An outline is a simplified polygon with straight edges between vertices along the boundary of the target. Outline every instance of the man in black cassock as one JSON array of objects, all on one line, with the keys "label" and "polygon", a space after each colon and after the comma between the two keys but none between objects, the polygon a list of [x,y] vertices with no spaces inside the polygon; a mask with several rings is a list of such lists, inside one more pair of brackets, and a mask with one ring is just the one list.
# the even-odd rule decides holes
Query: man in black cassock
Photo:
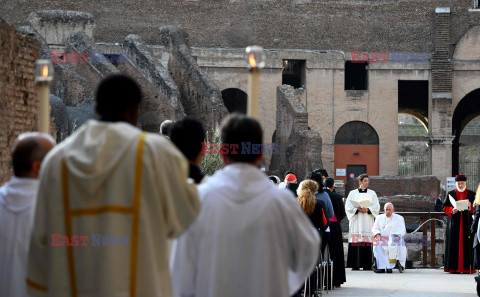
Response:
[{"label": "man in black cassock", "polygon": [[340,194],[333,192],[334,188],[334,179],[328,177],[324,179],[325,191],[329,196],[333,205],[334,217],[330,219],[330,229],[331,229],[329,241],[329,248],[334,265],[333,266],[333,286],[339,287],[346,281],[345,264],[344,258],[343,239],[341,227],[341,222],[346,216],[344,203],[343,202],[343,198]]},{"label": "man in black cassock", "polygon": [[[450,191],[446,196],[443,203],[443,210],[448,217],[447,220],[446,235],[444,271],[452,273],[476,273],[473,269],[473,260],[472,249],[473,239],[470,235],[470,229],[472,222],[473,207],[472,207],[475,197],[475,193],[466,189],[466,175],[457,175],[455,179],[456,183],[456,190]],[[469,210],[460,211],[451,203],[452,198],[455,201],[468,200]]]}]

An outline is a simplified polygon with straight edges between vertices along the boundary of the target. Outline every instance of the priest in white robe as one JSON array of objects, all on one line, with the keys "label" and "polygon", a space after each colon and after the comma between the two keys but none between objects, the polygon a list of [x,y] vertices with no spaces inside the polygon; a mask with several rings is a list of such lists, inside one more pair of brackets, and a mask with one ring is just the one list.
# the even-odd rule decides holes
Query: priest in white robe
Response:
[{"label": "priest in white robe", "polygon": [[71,297],[139,296],[158,297],[172,295],[167,252],[167,239],[178,236],[187,229],[197,216],[200,208],[196,186],[187,182],[188,164],[182,154],[170,141],[156,133],[144,133],[136,127],[138,109],[141,99],[140,87],[131,79],[122,75],[114,75],[101,82],[96,94],[96,109],[101,119],[88,121],[47,155],[41,172],[38,199],[29,255],[27,282],[31,296]]},{"label": "priest in white robe", "polygon": [[221,135],[223,146],[234,147],[242,143],[251,145],[253,150],[246,154],[229,152],[222,155],[225,167],[216,173],[199,187],[202,209],[198,218],[194,224],[174,245],[171,264],[174,293],[175,297],[230,297],[263,296],[288,297],[294,294],[313,270],[318,258],[320,245],[318,232],[297,204],[291,192],[287,189],[278,189],[258,167],[262,151],[253,148],[259,146],[262,140],[262,130],[257,120],[241,115],[232,115],[222,125]]},{"label": "priest in white robe", "polygon": [[21,134],[18,138],[12,153],[12,161],[14,176],[0,188],[0,297],[25,297],[27,293],[26,283],[28,247],[30,239],[32,212],[35,203],[38,187],[38,177],[42,161],[45,156],[55,145],[54,139],[49,134],[31,132]]},{"label": "priest in white robe", "polygon": [[[346,214],[349,221],[349,235],[348,239],[349,243],[347,261],[347,267],[351,267],[353,271],[362,268],[365,270],[372,270],[372,244],[373,236],[372,229],[375,218],[379,213],[380,205],[375,191],[368,189],[369,182],[369,178],[367,174],[362,174],[358,176],[359,184],[359,188],[351,191],[348,195],[345,207]],[[354,206],[354,202],[368,201],[370,206],[366,207]]]},{"label": "priest in white robe", "polygon": [[372,231],[376,236],[375,245],[373,251],[377,266],[376,273],[385,273],[383,272],[391,273],[397,262],[399,262],[398,268],[400,272],[404,271],[407,253],[407,251],[403,237],[406,233],[404,218],[399,215],[394,213],[394,207],[392,203],[386,203],[384,207],[385,214],[377,215]]}]

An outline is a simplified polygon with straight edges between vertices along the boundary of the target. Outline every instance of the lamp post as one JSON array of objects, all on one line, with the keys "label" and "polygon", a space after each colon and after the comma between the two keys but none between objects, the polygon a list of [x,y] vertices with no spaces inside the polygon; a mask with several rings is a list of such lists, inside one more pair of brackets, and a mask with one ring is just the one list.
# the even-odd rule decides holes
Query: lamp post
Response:
[{"label": "lamp post", "polygon": [[50,115],[50,103],[49,99],[50,91],[50,85],[53,79],[53,72],[54,74],[53,66],[50,60],[44,59],[38,59],[35,68],[35,80],[38,88],[39,102],[38,125],[37,127],[39,132],[49,133]]},{"label": "lamp post", "polygon": [[261,70],[265,65],[265,55],[262,47],[258,46],[250,46],[246,48],[246,52],[248,56],[249,68],[248,84],[248,88],[247,115],[257,119],[259,119],[259,104],[260,82],[260,74]]}]

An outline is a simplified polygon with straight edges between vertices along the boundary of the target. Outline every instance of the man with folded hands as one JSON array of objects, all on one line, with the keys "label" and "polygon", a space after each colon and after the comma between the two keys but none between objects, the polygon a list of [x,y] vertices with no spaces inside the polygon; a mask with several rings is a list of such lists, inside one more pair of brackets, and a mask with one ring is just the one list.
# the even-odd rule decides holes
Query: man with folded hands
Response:
[{"label": "man with folded hands", "polygon": [[377,273],[388,273],[392,273],[392,269],[398,261],[398,268],[401,274],[404,270],[407,252],[405,242],[402,237],[406,234],[405,222],[403,217],[397,214],[394,214],[394,207],[392,203],[386,203],[384,207],[385,214],[377,215],[372,231],[375,236],[375,242],[373,250],[374,256],[376,260],[377,269],[374,271]]}]

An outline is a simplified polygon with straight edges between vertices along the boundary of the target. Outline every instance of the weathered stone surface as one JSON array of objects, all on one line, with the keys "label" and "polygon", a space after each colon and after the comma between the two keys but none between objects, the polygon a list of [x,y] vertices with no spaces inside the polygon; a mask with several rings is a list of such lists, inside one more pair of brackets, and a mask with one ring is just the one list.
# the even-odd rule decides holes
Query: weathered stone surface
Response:
[{"label": "weathered stone surface", "polygon": [[291,86],[285,85],[277,87],[277,108],[276,125],[277,129],[274,141],[278,146],[278,154],[272,155],[269,172],[281,176],[288,170],[294,171],[297,175],[297,179],[303,179],[315,169],[322,168],[321,148],[322,144],[322,140],[318,132],[308,129],[308,115],[303,105],[300,100],[300,91],[295,89]]},{"label": "weathered stone surface", "polygon": [[[439,180],[434,176],[369,176],[370,182],[369,188],[370,188],[376,192],[378,197],[384,197],[402,195],[412,195],[432,197],[431,198],[434,204],[434,198],[437,198],[439,193]],[[358,180],[354,179],[347,180],[346,189],[347,195],[353,189],[358,187]]]},{"label": "weathered stone surface", "polygon": [[64,44],[68,37],[77,30],[82,30],[91,38],[93,38],[93,33],[95,26],[93,15],[89,13],[76,11],[58,10],[41,10],[29,14],[28,19],[29,23],[44,37],[48,44]]},{"label": "weathered stone surface", "polygon": [[180,100],[184,108],[186,115],[201,120],[208,131],[215,131],[220,124],[222,119],[229,114],[223,102],[220,90],[209,78],[202,74],[191,52],[189,42],[189,37],[187,32],[175,26],[166,26],[160,28],[160,40],[170,53],[169,64],[168,69],[178,88],[180,95]]},{"label": "weathered stone surface", "polygon": [[[407,1],[386,0],[370,1],[335,0],[317,1],[279,0],[247,0],[224,1],[214,0],[190,1],[183,0],[173,1],[143,0],[140,6],[128,0],[98,2],[74,1],[46,1],[30,0],[26,6],[24,0],[8,0],[2,5],[4,17],[9,23],[18,24],[24,21],[30,12],[41,9],[62,9],[86,11],[94,14],[98,25],[95,31],[95,38],[102,41],[116,42],[128,34],[143,34],[147,43],[156,43],[158,33],[152,24],[164,25],[175,24],[187,30],[191,35],[191,46],[231,48],[235,47],[239,48],[254,44],[258,44],[268,48],[336,49],[351,50],[362,50],[371,52],[400,50],[413,52],[432,51],[434,46],[435,24],[434,12],[436,7],[450,7],[452,11],[452,44],[456,44],[467,29],[480,22],[480,13],[468,11],[473,7],[473,1],[444,0],[436,1],[413,0]],[[122,21],[118,20],[121,15]]]},{"label": "weathered stone surface", "polygon": [[140,116],[139,120],[144,128],[150,131],[158,132],[161,122],[166,119],[179,119],[185,117],[184,109],[180,100],[178,88],[166,68],[152,56],[151,52],[148,50],[140,37],[136,35],[129,35],[125,38],[124,45],[124,49],[128,55],[128,63],[118,65],[117,67],[123,72],[135,77],[141,85],[145,96],[140,111]]},{"label": "weathered stone surface", "polygon": [[[64,71],[68,78],[66,79],[67,91],[64,99],[67,106],[79,106],[93,99],[95,90],[99,81],[107,76],[121,73],[115,66],[110,63],[81,63],[80,61],[77,63],[64,63]],[[83,31],[76,31],[67,38],[66,43],[65,51],[69,56],[73,53],[89,53],[98,52],[92,39]]]},{"label": "weathered stone surface", "polygon": [[[434,206],[440,190],[440,180],[434,176],[415,176],[411,177],[397,176],[369,176],[370,182],[369,188],[375,191],[379,199],[382,213],[385,202],[389,202],[394,203],[395,211],[400,212],[434,212]],[[358,187],[358,180],[350,179],[346,185],[346,198],[351,190]],[[406,225],[418,225],[418,218],[406,218]]]},{"label": "weathered stone surface", "polygon": [[[36,131],[37,127],[38,96],[34,78],[34,66],[39,54],[40,43],[33,37],[18,34],[13,27],[0,20],[0,42],[1,46],[0,53],[0,150],[0,185],[7,181],[13,173],[11,166],[11,153],[16,139],[21,133],[25,132]],[[55,136],[55,130],[51,133]]]},{"label": "weathered stone surface", "polygon": [[58,143],[64,140],[69,134],[69,122],[67,109],[64,103],[61,99],[54,95],[50,95],[51,112],[51,116],[56,127],[57,132],[56,139]]},{"label": "weathered stone surface", "polygon": [[68,127],[69,135],[76,131],[79,127],[87,121],[91,119],[96,119],[95,108],[95,101],[92,100],[87,102],[81,106],[74,106],[76,107],[68,106],[66,107],[68,115]]},{"label": "weathered stone surface", "polygon": [[[53,63],[54,71],[54,79],[51,85],[51,93],[60,98],[66,98],[68,93],[67,86],[67,78],[73,76],[73,81],[80,81],[85,80],[72,71],[68,71],[68,67],[64,64],[58,63]],[[33,28],[30,26],[22,26],[17,28],[17,32],[23,35],[31,36],[37,39],[40,44],[40,53],[39,58],[44,59],[51,60],[51,49],[44,38]],[[77,96],[76,94],[71,97],[76,98]],[[69,75],[66,74],[69,72]]]}]

